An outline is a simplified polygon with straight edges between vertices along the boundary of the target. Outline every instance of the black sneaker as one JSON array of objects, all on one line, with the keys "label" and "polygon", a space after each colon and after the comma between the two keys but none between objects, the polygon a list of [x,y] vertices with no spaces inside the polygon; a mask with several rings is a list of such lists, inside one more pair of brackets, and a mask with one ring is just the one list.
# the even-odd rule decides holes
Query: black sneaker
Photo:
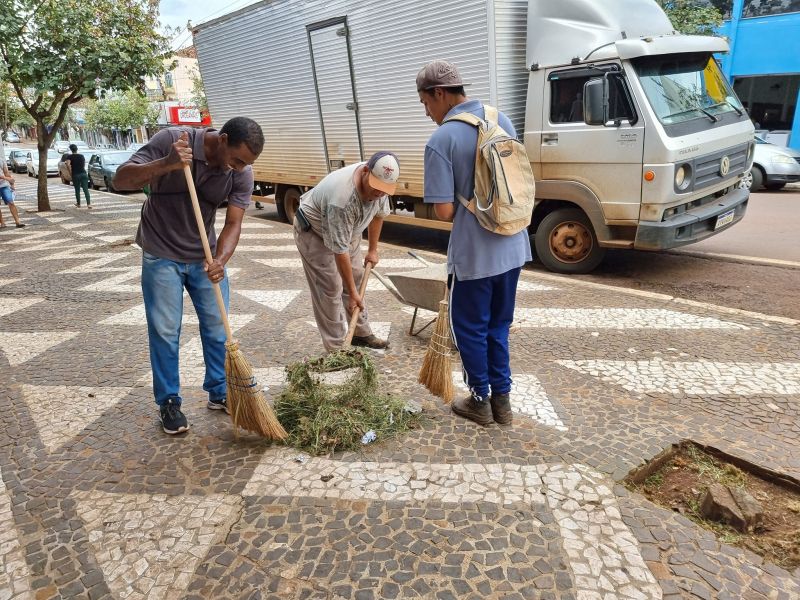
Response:
[{"label": "black sneaker", "polygon": [[26,224],[22,223],[17,223],[16,226],[18,228],[22,228],[26,227]]},{"label": "black sneaker", "polygon": [[209,399],[207,404],[207,408],[211,410],[223,410],[229,414],[229,409],[227,403],[227,398],[221,398],[223,399],[215,400]]},{"label": "black sneaker", "polygon": [[185,432],[189,427],[187,420],[185,416],[180,409],[180,404],[170,399],[165,404],[160,407],[160,418],[163,429],[166,433],[172,435]]}]

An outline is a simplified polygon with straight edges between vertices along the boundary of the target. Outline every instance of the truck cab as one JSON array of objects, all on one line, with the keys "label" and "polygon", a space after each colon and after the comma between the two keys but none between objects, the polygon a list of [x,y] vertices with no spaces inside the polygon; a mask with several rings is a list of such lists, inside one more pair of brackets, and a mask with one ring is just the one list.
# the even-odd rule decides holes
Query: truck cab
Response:
[{"label": "truck cab", "polygon": [[696,242],[731,226],[744,217],[749,191],[736,185],[753,164],[753,125],[716,62],[715,53],[728,51],[727,42],[718,37],[677,35],[663,11],[655,3],[635,0],[601,3],[590,0],[563,0],[559,3],[533,2],[529,4],[527,61],[531,68],[523,139],[537,179],[537,200],[531,227],[536,254],[549,270],[566,273],[586,273],[598,266],[607,248],[662,250]]}]

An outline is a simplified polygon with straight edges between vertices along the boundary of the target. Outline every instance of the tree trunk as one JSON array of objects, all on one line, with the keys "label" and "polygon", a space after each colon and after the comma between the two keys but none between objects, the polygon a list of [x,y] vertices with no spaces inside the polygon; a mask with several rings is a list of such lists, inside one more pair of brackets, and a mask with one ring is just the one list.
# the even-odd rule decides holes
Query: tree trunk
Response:
[{"label": "tree trunk", "polygon": [[47,150],[49,143],[48,137],[52,138],[54,136],[48,136],[44,122],[37,122],[37,147],[39,156],[38,161],[39,166],[37,191],[38,207],[39,212],[51,211],[49,200],[47,182]]}]

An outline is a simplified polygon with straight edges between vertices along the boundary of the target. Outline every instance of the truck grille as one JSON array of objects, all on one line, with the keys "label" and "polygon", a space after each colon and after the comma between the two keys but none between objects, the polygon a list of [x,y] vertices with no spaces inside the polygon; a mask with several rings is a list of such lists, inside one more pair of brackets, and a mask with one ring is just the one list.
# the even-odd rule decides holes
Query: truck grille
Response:
[{"label": "truck grille", "polygon": [[[744,172],[746,166],[749,143],[744,144],[707,155],[695,158],[693,162],[695,177],[693,187],[694,190],[699,190],[729,179],[734,176]],[[727,156],[730,162],[728,174],[723,177],[720,173],[720,164],[723,156]]]}]

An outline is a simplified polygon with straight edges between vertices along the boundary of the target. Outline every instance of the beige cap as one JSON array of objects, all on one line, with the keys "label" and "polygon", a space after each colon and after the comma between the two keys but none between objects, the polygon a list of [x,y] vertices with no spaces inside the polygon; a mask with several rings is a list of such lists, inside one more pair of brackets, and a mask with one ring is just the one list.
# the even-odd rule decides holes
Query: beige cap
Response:
[{"label": "beige cap", "polygon": [[463,81],[459,72],[455,65],[444,60],[438,59],[425,65],[419,72],[416,79],[416,84],[418,91],[426,90],[438,87],[456,87],[470,85]]}]

